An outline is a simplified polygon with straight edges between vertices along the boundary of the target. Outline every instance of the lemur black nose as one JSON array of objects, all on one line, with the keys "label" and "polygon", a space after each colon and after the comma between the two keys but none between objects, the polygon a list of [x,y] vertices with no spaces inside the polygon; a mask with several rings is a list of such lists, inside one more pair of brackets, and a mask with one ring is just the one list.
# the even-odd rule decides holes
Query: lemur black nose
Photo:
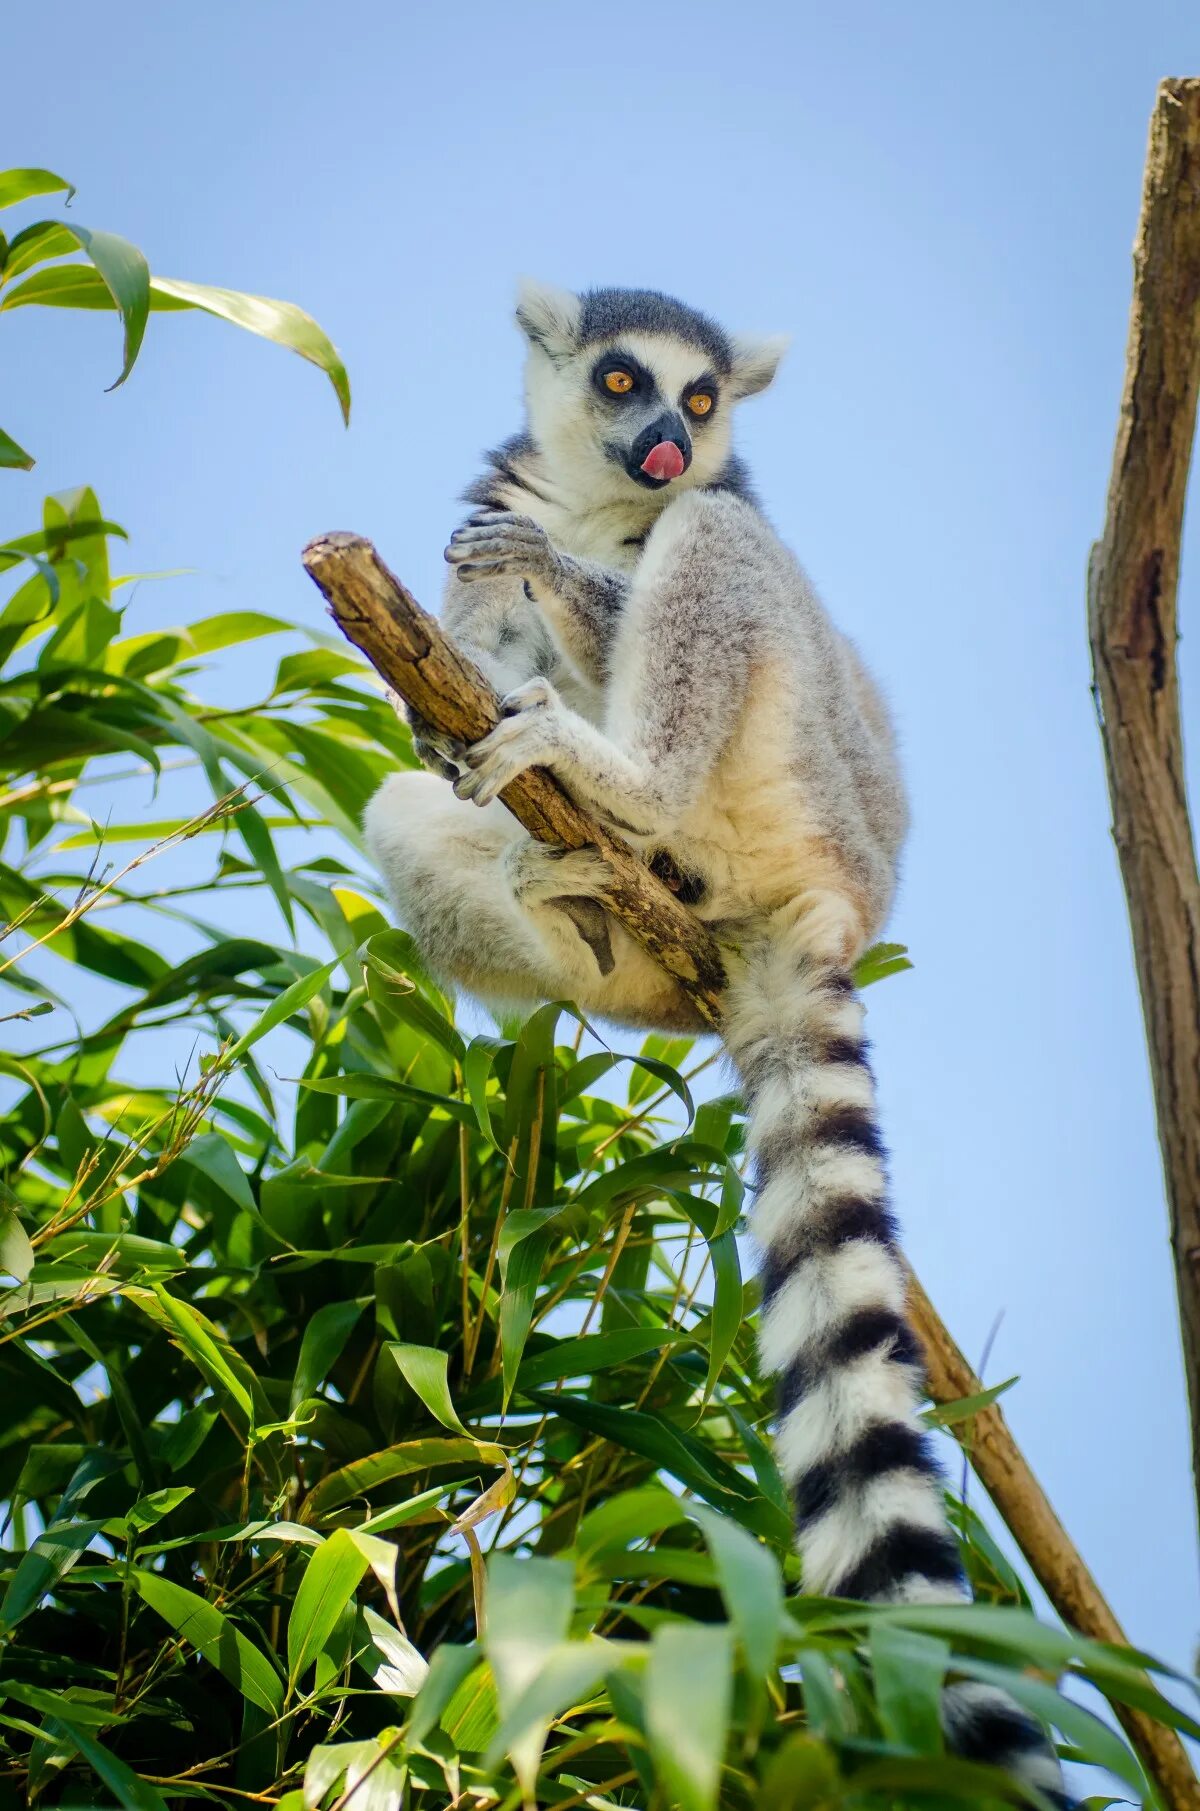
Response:
[{"label": "lemur black nose", "polygon": [[628,469],[657,486],[667,483],[687,470],[692,458],[692,442],[682,419],[677,413],[667,411],[650,423],[637,437],[630,451]]}]

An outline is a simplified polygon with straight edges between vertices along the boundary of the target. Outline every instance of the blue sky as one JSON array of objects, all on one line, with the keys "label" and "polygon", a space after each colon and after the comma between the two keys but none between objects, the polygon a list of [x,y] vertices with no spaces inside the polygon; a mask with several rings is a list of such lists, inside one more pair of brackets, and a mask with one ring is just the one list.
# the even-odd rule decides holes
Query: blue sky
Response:
[{"label": "blue sky", "polygon": [[[0,535],[31,527],[42,492],[95,479],[108,512],[130,528],[132,568],[192,567],[195,575],[137,594],[137,625],[250,606],[317,626],[320,602],[297,562],[304,541],[332,526],[361,529],[429,603],[441,587],[441,551],[478,453],[518,423],[520,346],[510,318],[514,278],[523,271],[569,285],[634,282],[679,292],[735,328],[790,332],[794,345],[775,388],[743,409],[741,441],[768,509],[887,688],[901,728],[915,821],[893,933],[910,944],[916,969],[869,999],[899,1206],[914,1263],[966,1351],[977,1357],[1002,1313],[988,1378],[1022,1374],[1007,1404],[1018,1437],[1133,1639],[1187,1666],[1200,1628],[1187,1436],[1170,1259],[1140,1018],[1089,687],[1083,592],[1086,550],[1100,528],[1119,393],[1145,131],[1157,79],[1198,66],[1200,15],[1186,4],[1012,6],[743,4],[400,7],[351,1],[147,7],[120,0],[104,8],[23,9],[5,21],[6,163],[49,164],[79,185],[73,218],[129,235],[161,273],[290,297],[312,310],[342,347],[356,391],[349,433],[322,378],[283,354],[200,317],[157,319],[126,388],[105,396],[120,362],[112,318],[20,309],[0,323],[3,424],[41,457],[34,474],[0,478]],[[259,673],[248,657],[221,680],[233,696],[250,696]],[[1184,641],[1185,716],[1195,722],[1200,695]],[[1195,537],[1185,552],[1183,624],[1191,623]]]}]

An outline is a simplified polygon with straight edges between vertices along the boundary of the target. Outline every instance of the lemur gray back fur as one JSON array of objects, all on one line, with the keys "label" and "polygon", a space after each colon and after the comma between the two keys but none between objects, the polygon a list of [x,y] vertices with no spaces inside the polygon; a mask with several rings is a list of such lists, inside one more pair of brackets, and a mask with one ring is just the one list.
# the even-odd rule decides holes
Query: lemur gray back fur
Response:
[{"label": "lemur gray back fur", "polygon": [[[757,1188],[752,1228],[763,1256],[762,1358],[780,1381],[779,1460],[792,1494],[807,1587],[829,1593],[892,1602],[960,1602],[966,1593],[934,1460],[919,1418],[923,1378],[910,1327],[852,963],[883,927],[892,899],[907,813],[888,714],[861,663],[756,505],[730,442],[732,406],[772,380],[780,343],[736,340],[684,305],[647,292],[597,291],[583,298],[527,285],[517,311],[529,344],[526,430],[499,449],[467,496],[474,509],[449,546],[446,625],[506,695],[503,721],[475,748],[450,747],[415,726],[438,774],[395,775],[369,807],[367,835],[402,916],[436,966],[487,999],[510,1001],[570,995],[591,1011],[640,1026],[694,1027],[688,1000],[603,911],[607,870],[592,852],[550,852],[527,837],[496,797],[528,765],[551,767],[582,805],[621,830],[712,926],[728,952],[725,1041],[743,1081]],[[1000,1693],[950,1687],[946,1726],[961,1752],[1002,1762],[1063,1804],[1060,1769],[1044,1738]]]}]

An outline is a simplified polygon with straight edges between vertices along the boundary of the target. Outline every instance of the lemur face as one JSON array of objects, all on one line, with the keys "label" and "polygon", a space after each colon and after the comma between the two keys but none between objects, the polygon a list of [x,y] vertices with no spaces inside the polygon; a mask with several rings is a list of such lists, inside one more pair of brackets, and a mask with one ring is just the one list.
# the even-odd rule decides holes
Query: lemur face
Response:
[{"label": "lemur face", "polygon": [[531,431],[566,479],[576,474],[613,497],[704,485],[718,477],[730,454],[730,414],[736,401],[770,384],[785,342],[735,340],[702,314],[654,291],[595,290],[580,296],[526,282],[521,290],[516,317],[528,339],[527,396]]}]

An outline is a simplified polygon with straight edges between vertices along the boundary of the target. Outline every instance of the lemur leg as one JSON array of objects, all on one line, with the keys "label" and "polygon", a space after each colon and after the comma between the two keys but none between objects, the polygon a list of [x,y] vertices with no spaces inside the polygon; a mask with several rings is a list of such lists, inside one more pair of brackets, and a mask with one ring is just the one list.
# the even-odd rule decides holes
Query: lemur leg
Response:
[{"label": "lemur leg", "polygon": [[625,574],[561,552],[554,547],[543,528],[529,517],[498,511],[479,514],[454,533],[444,555],[462,583],[473,584],[500,576],[523,579],[527,595],[538,605],[562,652],[584,679],[596,684],[606,679],[614,634],[629,592],[630,582]]},{"label": "lemur leg", "polygon": [[433,775],[408,771],[392,775],[370,802],[363,822],[371,857],[385,879],[399,919],[412,932],[433,970],[492,1003],[506,1004],[570,996],[585,1010],[640,1026],[698,1029],[695,1012],[662,970],[597,907],[588,912],[608,882],[607,866],[593,850],[562,852],[535,843],[501,805],[479,812],[462,803]]}]

